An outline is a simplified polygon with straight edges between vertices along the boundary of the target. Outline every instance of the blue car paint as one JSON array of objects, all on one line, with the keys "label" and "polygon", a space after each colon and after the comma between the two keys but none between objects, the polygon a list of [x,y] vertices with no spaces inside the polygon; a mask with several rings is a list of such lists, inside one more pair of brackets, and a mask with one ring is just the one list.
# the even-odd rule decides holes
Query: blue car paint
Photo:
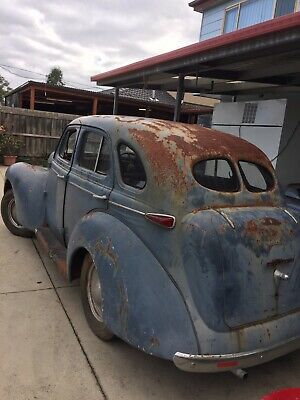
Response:
[{"label": "blue car paint", "polygon": [[98,271],[102,285],[103,295],[103,312],[104,320],[109,329],[124,340],[148,353],[170,359],[179,348],[186,352],[199,352],[192,322],[180,293],[166,272],[142,241],[128,227],[113,216],[98,211],[94,211],[85,216],[77,225],[70,238],[68,249],[68,261],[69,265],[73,254],[81,248],[87,249],[91,255]]},{"label": "blue car paint", "polygon": [[12,188],[14,193],[15,199],[17,206],[17,213],[19,222],[24,226],[31,230],[43,225],[46,223],[46,185],[48,176],[48,172],[47,168],[34,166],[21,162],[15,164],[8,168],[5,179],[6,188]]},{"label": "blue car paint", "polygon": [[[199,160],[217,157],[229,159],[235,166],[239,159],[260,163],[275,177],[271,164],[265,155],[253,145],[230,135],[194,126],[140,118],[96,116],[76,119],[70,126],[101,128],[110,138],[113,170],[111,183],[106,187],[110,202],[104,204],[93,198],[93,194],[102,195],[105,186],[91,174],[77,169],[75,153],[73,168],[67,167],[55,157],[49,171],[24,165],[9,168],[6,178],[15,192],[18,217],[24,226],[33,229],[47,223],[61,242],[66,242],[69,268],[74,266],[74,256],[78,249],[85,248],[93,257],[100,277],[104,282],[104,317],[108,326],[114,333],[133,345],[149,353],[170,359],[176,351],[189,353],[220,354],[251,350],[289,339],[300,333],[299,302],[299,229],[297,223],[283,211],[286,206],[277,184],[268,192],[250,194],[239,176],[241,189],[235,193],[220,193],[203,187],[196,182],[192,173],[192,166]],[[118,163],[117,148],[122,141],[140,153],[147,175],[147,184],[143,191],[129,187],[122,182]],[[291,266],[287,266],[294,276],[288,287],[281,284],[279,292],[275,289],[272,274],[278,263],[288,258],[293,259]],[[171,214],[176,217],[175,229],[166,230],[147,221],[142,214],[149,212]],[[55,174],[65,173],[59,196],[55,191]],[[65,194],[72,179],[78,190],[67,195],[65,206],[69,210],[64,213]],[[268,289],[268,301],[259,296],[265,282]],[[34,189],[34,195],[28,195],[25,181]],[[273,241],[272,232],[281,242]],[[267,272],[263,275],[258,268],[264,268]],[[37,214],[37,205],[42,206]]]}]

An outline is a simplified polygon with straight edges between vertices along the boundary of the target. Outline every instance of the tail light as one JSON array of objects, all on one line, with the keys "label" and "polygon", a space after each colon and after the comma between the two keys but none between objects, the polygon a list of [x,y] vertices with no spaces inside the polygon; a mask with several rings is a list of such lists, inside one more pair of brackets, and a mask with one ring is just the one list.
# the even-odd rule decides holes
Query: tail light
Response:
[{"label": "tail light", "polygon": [[146,213],[145,216],[145,218],[152,222],[165,228],[170,229],[174,228],[175,224],[176,221],[174,216],[162,214],[152,213]]}]

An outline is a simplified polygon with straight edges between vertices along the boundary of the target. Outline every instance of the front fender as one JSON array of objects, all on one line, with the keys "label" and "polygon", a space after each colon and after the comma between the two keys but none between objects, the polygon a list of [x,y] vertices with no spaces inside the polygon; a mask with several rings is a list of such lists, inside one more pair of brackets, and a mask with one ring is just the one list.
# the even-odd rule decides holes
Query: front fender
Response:
[{"label": "front fender", "polygon": [[172,359],[176,351],[198,353],[198,348],[193,326],[183,299],[181,295],[168,275],[153,255],[140,239],[125,225],[111,215],[100,212],[92,212],[83,218],[74,229],[69,242],[67,254],[69,270],[73,256],[79,249],[84,248],[91,254],[99,274],[102,286],[103,308],[103,315],[105,323],[112,332],[134,346],[148,353],[167,359]]},{"label": "front fender", "polygon": [[13,190],[16,204],[17,214],[19,222],[27,229],[33,230],[43,225],[45,220],[45,192],[48,170],[45,168],[37,166],[33,166],[26,163],[21,162],[14,164],[7,169],[5,177],[6,185],[9,180]]}]

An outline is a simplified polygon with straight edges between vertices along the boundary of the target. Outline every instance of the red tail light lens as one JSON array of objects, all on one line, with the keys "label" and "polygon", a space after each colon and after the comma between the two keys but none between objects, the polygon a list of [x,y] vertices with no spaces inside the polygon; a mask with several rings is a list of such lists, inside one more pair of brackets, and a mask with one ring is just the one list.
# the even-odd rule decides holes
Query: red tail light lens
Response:
[{"label": "red tail light lens", "polygon": [[145,216],[145,218],[156,224],[168,229],[172,229],[175,225],[175,217],[170,215],[159,214],[155,213],[146,213]]}]

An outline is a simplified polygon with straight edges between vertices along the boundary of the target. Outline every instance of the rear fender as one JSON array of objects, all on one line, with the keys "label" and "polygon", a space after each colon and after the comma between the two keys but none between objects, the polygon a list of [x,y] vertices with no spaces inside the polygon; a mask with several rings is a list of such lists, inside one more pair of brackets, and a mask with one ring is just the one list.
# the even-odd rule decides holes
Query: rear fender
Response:
[{"label": "rear fender", "polygon": [[71,236],[67,253],[69,278],[71,275],[71,265],[74,265],[73,255],[78,254],[79,249],[85,248],[91,255],[98,271],[101,280],[103,303],[103,315],[106,326],[115,334],[132,345],[148,353],[171,360],[176,351],[189,352],[199,352],[193,326],[182,297],[170,278],[154,256],[144,244],[128,227],[112,216],[101,212],[92,212],[82,219],[75,228]]},{"label": "rear fender", "polygon": [[9,167],[6,173],[5,180],[5,188],[12,187],[14,193],[18,218],[19,222],[27,229],[33,230],[43,225],[45,220],[45,195],[46,183],[48,174],[48,170],[45,168],[31,165],[26,163],[20,162]]}]

